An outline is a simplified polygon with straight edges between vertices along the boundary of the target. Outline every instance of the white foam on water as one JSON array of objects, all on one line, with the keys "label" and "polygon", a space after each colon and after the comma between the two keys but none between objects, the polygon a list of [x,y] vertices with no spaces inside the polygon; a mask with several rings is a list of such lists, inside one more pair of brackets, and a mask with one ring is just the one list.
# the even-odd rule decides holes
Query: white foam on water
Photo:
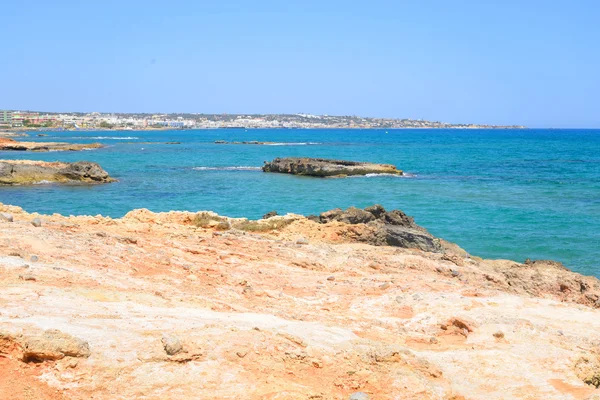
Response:
[{"label": "white foam on water", "polygon": [[117,137],[101,136],[97,136],[89,137],[81,136],[79,137],[64,137],[64,139],[81,139],[106,140],[137,140],[140,138],[138,137],[129,137],[131,136],[125,137]]},{"label": "white foam on water", "polygon": [[252,171],[259,170],[263,169],[261,167],[245,166],[228,166],[226,167],[195,167],[191,169],[196,170],[202,171],[209,170],[216,170],[235,171],[237,170],[242,171]]},{"label": "white foam on water", "polygon": [[414,178],[418,175],[415,174],[405,173],[402,175],[393,174],[387,173],[368,173],[370,174],[348,176],[348,178],[368,178],[383,177],[404,178]]},{"label": "white foam on water", "polygon": [[266,143],[263,145],[270,146],[294,146],[313,145],[319,145],[323,143],[313,142],[278,142],[276,143]]}]

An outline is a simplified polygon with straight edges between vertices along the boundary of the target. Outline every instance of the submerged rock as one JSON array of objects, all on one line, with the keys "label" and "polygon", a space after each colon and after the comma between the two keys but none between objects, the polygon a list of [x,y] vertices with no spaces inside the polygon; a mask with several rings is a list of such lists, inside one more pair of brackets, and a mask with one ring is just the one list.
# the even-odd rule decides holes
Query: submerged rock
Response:
[{"label": "submerged rock", "polygon": [[96,163],[83,161],[71,163],[51,162],[16,160],[2,160],[0,163],[0,185],[27,185],[43,183],[69,183],[73,182],[84,183],[106,183],[116,181],[109,174]]},{"label": "submerged rock", "polygon": [[306,176],[325,177],[345,176],[375,174],[384,174],[403,175],[402,171],[397,169],[394,165],[386,164],[377,164],[373,163],[338,160],[315,158],[302,158],[291,157],[287,158],[276,158],[270,162],[266,162],[262,168],[264,172],[272,172]]}]

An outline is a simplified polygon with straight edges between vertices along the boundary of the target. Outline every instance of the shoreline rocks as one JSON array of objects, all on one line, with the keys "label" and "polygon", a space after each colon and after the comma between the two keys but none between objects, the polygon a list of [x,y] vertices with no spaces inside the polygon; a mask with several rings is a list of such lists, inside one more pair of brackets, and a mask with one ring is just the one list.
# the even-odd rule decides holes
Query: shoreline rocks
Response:
[{"label": "shoreline rocks", "polygon": [[437,238],[429,233],[426,229],[416,224],[413,218],[398,210],[387,211],[379,204],[363,209],[351,207],[346,210],[336,209],[321,213],[318,219],[313,217],[314,221],[325,224],[335,221],[351,225],[365,224],[368,229],[362,231],[354,236],[357,241],[377,246],[389,246],[407,248],[415,248],[424,251],[438,253],[444,250],[441,239]]},{"label": "shoreline rocks", "polygon": [[[14,223],[0,223],[0,398],[87,399],[91,392],[96,399],[129,398],[197,398],[200,392],[208,398],[373,399],[476,399],[497,400],[527,396],[540,399],[593,398],[599,380],[598,333],[600,329],[600,280],[567,271],[561,264],[544,261],[515,262],[366,244],[355,239],[383,225],[416,228],[406,214],[378,207],[330,211],[311,220],[293,213],[260,221],[269,231],[256,230],[256,222],[204,212],[176,211],[157,213],[144,209],[131,211],[124,217],[41,215],[0,203],[0,212],[13,214]],[[44,219],[41,229],[30,224],[35,217]],[[227,232],[219,232],[221,223],[232,226]]]},{"label": "shoreline rocks", "polygon": [[19,137],[25,137],[30,136],[26,133],[12,132],[3,131],[0,131],[0,139],[4,138]]},{"label": "shoreline rocks", "polygon": [[288,158],[276,158],[270,162],[266,162],[262,168],[264,172],[286,173],[295,175],[321,177],[337,177],[372,174],[382,174],[403,175],[403,171],[397,169],[395,165],[363,162],[315,158],[304,158],[290,157]]},{"label": "shoreline rocks", "polygon": [[97,143],[83,144],[59,142],[31,142],[17,141],[13,139],[0,137],[0,151],[30,151],[37,152],[60,151],[80,151],[82,150],[104,148],[104,145]]},{"label": "shoreline rocks", "polygon": [[82,183],[91,184],[115,182],[116,180],[109,176],[109,174],[96,163],[84,161],[71,163],[18,160],[0,160],[0,185],[28,185],[44,183]]}]

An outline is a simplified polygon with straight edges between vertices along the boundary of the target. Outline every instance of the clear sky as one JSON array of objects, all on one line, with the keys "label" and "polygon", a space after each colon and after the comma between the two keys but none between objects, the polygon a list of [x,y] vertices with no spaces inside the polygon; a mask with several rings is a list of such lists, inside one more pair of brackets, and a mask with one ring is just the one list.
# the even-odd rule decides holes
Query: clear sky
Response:
[{"label": "clear sky", "polygon": [[316,1],[220,0],[216,1],[48,0],[6,1],[0,3],[0,108],[57,111],[253,113],[305,113],[410,118],[473,123],[522,124],[534,127],[600,127],[600,0],[510,0]]}]

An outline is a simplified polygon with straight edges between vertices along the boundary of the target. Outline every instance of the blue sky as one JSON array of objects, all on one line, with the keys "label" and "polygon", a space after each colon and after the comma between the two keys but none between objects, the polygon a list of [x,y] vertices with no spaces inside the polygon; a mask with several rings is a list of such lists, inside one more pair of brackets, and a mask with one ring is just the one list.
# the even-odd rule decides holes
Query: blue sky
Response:
[{"label": "blue sky", "polygon": [[8,1],[2,3],[0,69],[0,108],[60,111],[254,113],[306,113],[430,119],[453,122],[520,124],[536,127],[600,127],[600,1],[477,0],[365,1],[230,1],[51,1],[31,0],[26,2]]}]

